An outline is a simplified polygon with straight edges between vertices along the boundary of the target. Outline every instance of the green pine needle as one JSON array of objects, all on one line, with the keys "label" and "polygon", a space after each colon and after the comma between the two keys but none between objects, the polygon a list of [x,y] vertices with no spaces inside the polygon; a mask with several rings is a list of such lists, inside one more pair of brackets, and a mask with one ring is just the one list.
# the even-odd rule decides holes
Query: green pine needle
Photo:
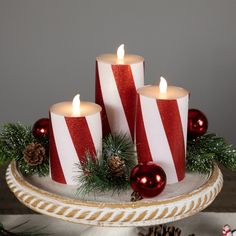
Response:
[{"label": "green pine needle", "polygon": [[15,159],[13,158],[18,158],[23,155],[23,151],[26,145],[30,143],[34,140],[32,135],[30,131],[30,128],[19,123],[14,124],[10,123],[2,126],[0,132],[0,158],[1,162],[6,162],[4,161]]},{"label": "green pine needle", "polygon": [[187,149],[187,169],[191,171],[203,173],[208,173],[211,171],[213,163],[215,161],[220,163],[231,170],[236,171],[236,151],[232,145],[227,144],[224,138],[216,136],[215,134],[209,133],[202,136],[196,138],[192,140],[188,140]]},{"label": "green pine needle", "polygon": [[[80,174],[77,179],[80,186],[78,189],[78,193],[84,195],[93,192],[103,192],[110,191],[119,192],[126,189],[130,186],[129,181],[130,172],[136,163],[136,157],[133,144],[131,140],[125,135],[111,135],[111,134],[104,138],[103,143],[103,152],[102,157],[92,157],[88,152],[85,158],[85,161],[82,166],[78,165],[79,170]],[[125,172],[123,176],[118,177],[112,175],[108,166],[108,159],[113,156],[118,156],[124,161],[125,165]]]},{"label": "green pine needle", "polygon": [[108,158],[112,156],[118,156],[124,160],[125,162],[125,166],[129,169],[135,166],[136,162],[136,154],[134,150],[134,146],[132,141],[125,135],[121,134],[115,135],[110,134],[106,136],[103,141],[103,158],[107,161]]},{"label": "green pine needle", "polygon": [[42,164],[35,166],[29,166],[23,158],[23,153],[27,145],[35,142],[39,142],[43,145],[46,150],[48,149],[48,138],[45,137],[40,139],[36,139],[32,134],[31,127],[23,125],[19,123],[9,123],[2,126],[0,130],[0,165],[7,161],[16,160],[18,167],[24,175],[29,175],[38,174],[39,176],[43,176],[48,175],[49,171],[49,163],[48,152],[45,159]]}]

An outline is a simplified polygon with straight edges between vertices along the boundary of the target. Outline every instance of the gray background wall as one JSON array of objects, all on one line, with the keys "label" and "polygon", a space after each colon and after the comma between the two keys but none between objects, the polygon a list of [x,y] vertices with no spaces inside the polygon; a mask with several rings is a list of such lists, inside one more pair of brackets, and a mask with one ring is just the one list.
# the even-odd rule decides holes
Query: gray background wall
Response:
[{"label": "gray background wall", "polygon": [[191,91],[191,100],[190,107],[198,108],[205,112],[209,120],[211,130],[223,135],[230,142],[236,144],[235,126],[236,116],[235,106],[236,72],[236,0],[181,0],[175,1],[161,0],[99,0],[95,1],[87,0],[82,1],[42,0],[0,0],[0,122],[19,121],[30,125],[39,118],[47,116],[48,109],[50,105],[60,101],[69,100],[79,91],[83,100],[94,100],[94,72],[95,56],[101,53],[112,52],[123,42],[126,46],[126,51],[144,56],[146,61],[146,84],[156,83],[161,75],[165,76],[169,83],[184,87]]}]

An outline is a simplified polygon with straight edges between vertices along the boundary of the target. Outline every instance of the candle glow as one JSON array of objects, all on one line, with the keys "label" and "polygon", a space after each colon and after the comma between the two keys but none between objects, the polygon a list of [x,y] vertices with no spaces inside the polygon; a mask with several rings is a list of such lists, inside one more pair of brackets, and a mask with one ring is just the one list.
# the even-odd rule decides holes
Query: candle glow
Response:
[{"label": "candle glow", "polygon": [[122,44],[118,47],[117,52],[117,56],[118,60],[123,60],[124,58],[125,52],[124,48],[124,44]]},{"label": "candle glow", "polygon": [[73,114],[76,115],[80,115],[80,96],[78,93],[74,98],[72,102]]},{"label": "candle glow", "polygon": [[160,77],[160,81],[159,86],[160,93],[166,93],[167,91],[167,86],[168,88],[167,82],[164,77]]}]

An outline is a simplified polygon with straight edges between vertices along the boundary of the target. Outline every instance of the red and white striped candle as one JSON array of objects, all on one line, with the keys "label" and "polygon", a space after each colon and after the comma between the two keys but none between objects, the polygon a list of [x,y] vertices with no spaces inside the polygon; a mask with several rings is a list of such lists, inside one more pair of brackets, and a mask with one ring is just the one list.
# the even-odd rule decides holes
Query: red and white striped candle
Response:
[{"label": "red and white striped candle", "polygon": [[50,137],[50,169],[51,177],[54,181],[65,184],[72,185],[79,184],[75,182],[75,177],[78,176],[78,168],[76,168],[76,164],[82,164],[84,160],[86,152],[89,152],[95,156],[97,152],[102,151],[102,137],[101,112],[102,108],[98,104],[87,102],[80,102],[78,95],[77,95],[72,102],[65,102],[54,104],[50,109],[51,128]]},{"label": "red and white striped candle", "polygon": [[185,175],[185,165],[187,133],[187,122],[188,108],[189,92],[180,87],[168,86],[163,77],[161,80],[160,86],[148,86],[138,89],[137,109],[136,118],[136,144],[138,159],[139,162],[153,161],[162,167],[166,173],[167,177],[167,183],[175,183],[184,179]]},{"label": "red and white striped candle", "polygon": [[134,139],[135,110],[137,93],[137,89],[144,85],[144,58],[137,55],[129,55],[124,53],[124,45],[121,45],[117,51],[117,55],[113,54],[105,54],[101,55],[96,58],[96,102],[103,108],[102,113],[103,135],[121,133],[127,134],[130,138]]}]

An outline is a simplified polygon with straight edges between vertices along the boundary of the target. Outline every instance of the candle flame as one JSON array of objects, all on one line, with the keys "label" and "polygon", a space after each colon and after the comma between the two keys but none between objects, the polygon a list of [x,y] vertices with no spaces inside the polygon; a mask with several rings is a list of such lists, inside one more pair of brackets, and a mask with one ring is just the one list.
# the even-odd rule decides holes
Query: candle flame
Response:
[{"label": "candle flame", "polygon": [[77,94],[73,99],[72,104],[73,110],[73,114],[76,115],[80,115],[80,94]]},{"label": "candle flame", "polygon": [[124,48],[124,44],[122,44],[118,47],[117,52],[117,56],[118,60],[123,60],[124,58],[125,52]]},{"label": "candle flame", "polygon": [[160,81],[159,86],[160,93],[166,93],[167,91],[167,87],[168,87],[166,79],[164,77],[160,77]]}]

